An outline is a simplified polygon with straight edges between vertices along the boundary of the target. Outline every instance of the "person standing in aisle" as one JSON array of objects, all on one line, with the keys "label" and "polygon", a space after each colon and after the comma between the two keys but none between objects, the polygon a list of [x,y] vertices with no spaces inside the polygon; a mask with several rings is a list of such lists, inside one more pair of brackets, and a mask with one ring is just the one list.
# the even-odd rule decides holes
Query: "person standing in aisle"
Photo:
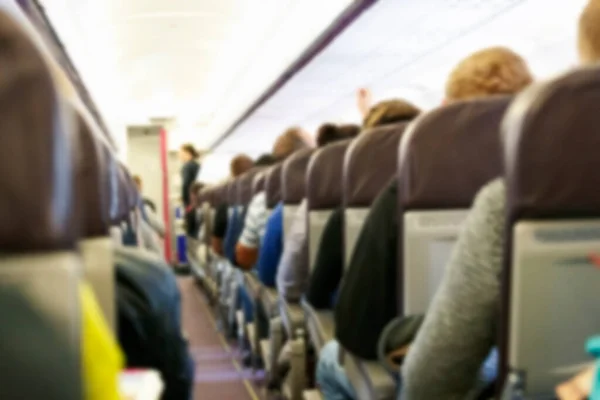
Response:
[{"label": "person standing in aisle", "polygon": [[182,200],[184,204],[184,208],[187,208],[190,203],[190,190],[191,186],[195,181],[201,167],[198,159],[200,155],[192,144],[185,144],[181,146],[179,154],[180,160],[184,163],[181,170],[182,182]]}]

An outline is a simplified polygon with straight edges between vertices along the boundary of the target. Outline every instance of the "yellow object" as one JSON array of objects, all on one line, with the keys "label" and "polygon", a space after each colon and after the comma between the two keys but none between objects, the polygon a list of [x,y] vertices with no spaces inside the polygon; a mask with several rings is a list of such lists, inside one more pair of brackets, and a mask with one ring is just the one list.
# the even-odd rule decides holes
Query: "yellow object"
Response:
[{"label": "yellow object", "polygon": [[82,315],[82,362],[85,400],[120,400],[118,384],[118,378],[123,366],[123,355],[102,314],[93,292],[89,285],[82,283],[80,287],[80,292]]}]

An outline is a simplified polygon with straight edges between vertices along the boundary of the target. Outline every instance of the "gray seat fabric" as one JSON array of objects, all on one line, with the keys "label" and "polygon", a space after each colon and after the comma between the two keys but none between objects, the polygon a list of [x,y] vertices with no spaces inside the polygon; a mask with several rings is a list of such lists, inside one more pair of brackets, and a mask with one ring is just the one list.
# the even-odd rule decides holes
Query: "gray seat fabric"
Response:
[{"label": "gray seat fabric", "polygon": [[[295,153],[286,160],[283,165],[283,171],[281,177],[282,195],[284,219],[284,240],[296,216],[296,212],[299,206],[306,194],[306,172],[314,149],[304,149]],[[289,304],[284,297],[280,296],[282,321],[289,337],[295,337],[296,329],[303,328],[304,322],[304,314],[300,304]],[[300,259],[308,261],[308,254],[299,254]],[[307,245],[303,250],[308,251]],[[303,266],[308,268],[308,265]]]},{"label": "gray seat fabric", "polygon": [[516,98],[503,122],[504,156],[506,173],[507,207],[506,255],[502,279],[501,370],[503,379],[510,371],[511,381],[529,397],[552,395],[555,385],[573,375],[590,360],[583,350],[586,340],[600,331],[600,304],[597,300],[600,276],[593,256],[600,251],[600,193],[597,189],[600,184],[600,159],[597,153],[600,143],[597,127],[600,117],[597,108],[600,90],[600,69],[593,67],[572,72],[548,83],[535,85]]},{"label": "gray seat fabric", "polygon": [[[2,149],[0,183],[0,235],[0,279],[3,284],[3,293],[11,292],[16,295],[14,307],[23,306],[24,314],[15,319],[3,312],[2,346],[0,358],[6,367],[0,379],[2,393],[19,391],[16,396],[1,396],[5,398],[28,398],[34,389],[44,389],[44,396],[61,394],[68,398],[82,398],[81,365],[81,313],[79,295],[81,265],[75,249],[81,222],[81,213],[75,208],[74,139],[76,120],[69,107],[60,100],[45,61],[23,28],[5,13],[0,13],[0,120],[0,130],[2,134]],[[54,349],[47,347],[56,345],[63,351],[58,367]],[[18,336],[5,341],[6,334],[13,328],[19,328]],[[45,329],[49,335],[38,342]],[[27,377],[14,382],[6,380],[20,377]],[[29,331],[36,324],[40,331]],[[15,350],[22,355],[15,360]]]},{"label": "gray seat fabric", "polygon": [[[397,170],[399,142],[406,128],[407,123],[398,123],[375,128],[368,132],[361,134],[352,144],[345,155],[344,166],[343,192],[345,242],[344,247],[346,269],[353,253],[355,244],[371,204],[383,188],[391,181]],[[362,360],[348,352],[344,349],[340,357],[350,381],[360,398],[379,399],[393,399],[396,385],[393,379],[379,363]],[[368,321],[357,321],[357,323],[368,323]]]},{"label": "gray seat fabric", "polygon": [[498,97],[459,102],[439,108],[419,118],[408,130],[401,140],[398,180],[399,204],[398,265],[398,309],[404,315],[424,314],[441,281],[447,261],[474,198],[481,187],[502,173],[500,145],[500,123],[511,98],[502,96]]},{"label": "gray seat fabric", "polygon": [[266,176],[265,185],[267,209],[273,209],[282,198],[281,177],[282,172],[283,168],[283,164],[277,164],[269,169]]}]

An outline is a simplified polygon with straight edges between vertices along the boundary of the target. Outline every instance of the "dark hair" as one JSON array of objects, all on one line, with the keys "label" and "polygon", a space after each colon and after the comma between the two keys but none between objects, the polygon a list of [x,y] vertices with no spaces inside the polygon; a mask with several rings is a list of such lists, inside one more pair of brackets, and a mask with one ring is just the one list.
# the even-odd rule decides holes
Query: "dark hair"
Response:
[{"label": "dark hair", "polygon": [[254,165],[258,167],[264,166],[268,166],[272,165],[276,163],[276,158],[270,154],[263,154],[255,161]]},{"label": "dark hair", "polygon": [[250,169],[254,166],[254,162],[248,155],[244,154],[239,154],[233,158],[230,164],[230,171],[232,176],[235,177],[239,176]]},{"label": "dark hair", "polygon": [[327,123],[322,125],[319,129],[317,133],[317,143],[318,147],[322,147],[326,145],[337,141],[354,138],[360,133],[360,127],[352,124],[338,125]]},{"label": "dark hair", "polygon": [[420,114],[421,110],[410,102],[400,99],[393,99],[380,102],[371,108],[365,117],[363,123],[363,128],[367,129],[387,124],[399,122],[406,122],[411,120]]},{"label": "dark hair", "polygon": [[181,148],[182,151],[186,152],[191,155],[193,159],[197,159],[200,155],[199,153],[191,143],[187,143],[182,145]]}]

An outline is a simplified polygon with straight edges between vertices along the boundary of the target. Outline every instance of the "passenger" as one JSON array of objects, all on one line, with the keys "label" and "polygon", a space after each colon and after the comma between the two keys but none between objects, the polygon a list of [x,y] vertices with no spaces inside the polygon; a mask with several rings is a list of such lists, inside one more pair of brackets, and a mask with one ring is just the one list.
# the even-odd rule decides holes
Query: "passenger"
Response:
[{"label": "passenger", "polygon": [[[290,231],[289,237],[286,241],[287,251],[284,262],[286,266],[285,271],[279,277],[280,283],[283,296],[290,295],[290,301],[298,301],[301,295],[297,290],[306,286],[306,277],[308,270],[306,231],[306,201],[304,200],[300,206],[293,222],[294,227]],[[276,278],[283,250],[283,203],[280,202],[274,210],[267,222],[263,243],[260,250],[258,265],[259,278],[265,286],[274,288],[276,284]],[[336,126],[332,124],[325,124],[318,130],[317,142],[322,146],[341,140],[356,136],[359,131],[358,127],[351,125]]]},{"label": "passenger", "polygon": [[[229,205],[224,201],[217,209],[215,213],[213,230],[212,235],[211,246],[216,254],[224,255],[223,246],[223,241],[226,234],[229,216],[228,211]],[[230,177],[235,178],[252,168],[253,162],[249,156],[245,154],[240,154],[235,156],[230,163]]]},{"label": "passenger", "polygon": [[[497,179],[484,187],[477,196],[450,258],[444,278],[429,308],[422,326],[406,357],[402,371],[403,380],[402,399],[423,399],[427,398],[462,399],[481,390],[480,385],[494,381],[497,371],[497,363],[494,348],[496,341],[496,330],[500,297],[500,274],[502,267],[505,220],[505,188],[503,179]],[[484,96],[488,95],[517,93],[533,80],[526,63],[520,56],[505,48],[493,48],[476,53],[459,64],[450,76],[446,89],[447,96],[450,100]]]},{"label": "passenger", "polygon": [[[289,302],[293,303],[298,302],[307,289],[309,271],[307,229],[306,221],[307,215],[307,203],[305,198],[298,208],[289,232],[285,238],[284,250],[279,263],[277,275],[277,287],[279,294]],[[355,138],[360,132],[360,127],[356,125],[345,125],[337,126],[333,124],[325,124],[319,128],[317,136],[317,143],[318,147],[322,147],[326,145],[337,141]]]},{"label": "passenger", "polygon": [[[335,311],[336,337],[345,349],[364,359],[377,360],[377,344],[382,330],[398,313],[397,307],[396,278],[398,231],[397,216],[397,182],[395,178],[390,185],[379,195],[374,204],[357,241],[355,251],[344,279]],[[493,323],[487,321],[477,327],[469,318],[462,319],[465,308],[473,307],[478,308],[484,303],[478,299],[490,297],[490,287],[484,287],[482,296],[469,290],[475,286],[470,281],[466,288],[453,285],[459,296],[470,304],[461,306],[461,314],[457,313],[458,309],[449,310],[453,303],[440,294],[448,289],[441,289],[429,311],[422,331],[408,356],[411,360],[405,362],[403,381],[404,393],[407,399],[464,398],[476,381],[477,375],[492,346]],[[495,47],[476,52],[458,64],[450,75],[446,87],[446,102],[503,94],[517,93],[532,82],[532,77],[524,60],[517,54],[507,48]],[[353,398],[347,379],[337,363],[338,344],[334,341],[322,355],[318,365],[323,373],[318,376],[320,383],[334,393],[345,392],[348,396],[338,398]],[[430,329],[432,319],[441,322],[440,318],[446,321],[467,322],[468,328],[457,336],[448,339],[448,326]],[[457,365],[472,353],[471,363],[464,372],[460,372],[465,365]],[[487,330],[489,337],[476,336],[480,329]],[[427,347],[427,343],[436,345],[424,352],[419,347]],[[497,310],[497,298],[491,311]],[[488,363],[494,364],[493,354]],[[482,338],[478,346],[474,342]],[[492,226],[485,221],[486,228]],[[477,238],[486,236],[478,233]],[[356,323],[366,320],[370,323]],[[489,322],[489,327],[482,327]],[[438,342],[431,342],[434,337]]]},{"label": "passenger", "polygon": [[[343,221],[344,209],[340,207],[332,213],[325,226],[315,260],[307,292],[307,300],[315,309],[333,309],[334,300],[342,275],[344,267],[343,242]],[[407,101],[397,99],[384,101],[377,104],[364,114],[363,128],[367,129],[391,123],[407,122],[419,115],[420,110]]]},{"label": "passenger", "polygon": [[[258,250],[264,236],[267,219],[269,215],[266,202],[266,193],[263,191],[254,196],[249,206],[245,219],[243,231],[236,246],[236,260],[238,265],[245,270],[249,270],[254,267],[258,257]],[[288,128],[282,135],[280,135],[273,146],[272,155],[276,161],[282,161],[295,152],[310,147],[314,146],[314,140],[303,129],[296,127]]]},{"label": "passenger", "polygon": [[184,163],[181,171],[182,181],[182,200],[186,208],[189,204],[190,200],[189,195],[189,190],[192,184],[196,179],[200,170],[200,165],[197,160],[201,156],[192,144],[185,144],[181,146],[179,154],[180,160]]},{"label": "passenger", "polygon": [[[317,309],[330,309],[334,307],[336,297],[344,269],[344,258],[343,249],[344,209],[340,207],[332,213],[324,229],[315,260],[307,294],[307,301]],[[353,389],[338,361],[339,346],[336,340],[330,342],[321,350],[317,366],[316,379],[326,400],[352,399],[356,397]],[[365,114],[363,122],[363,129],[368,129],[393,123],[408,122],[417,117],[421,112],[419,108],[404,100],[393,99],[378,103]],[[382,232],[376,236],[376,250],[392,245],[386,234]],[[395,192],[384,200],[377,199],[373,207],[379,202],[384,202],[386,210],[390,203],[396,201]],[[367,317],[368,325],[372,324],[371,319]],[[351,329],[355,329],[357,324],[354,324]],[[366,292],[372,292],[371,287]]]}]

